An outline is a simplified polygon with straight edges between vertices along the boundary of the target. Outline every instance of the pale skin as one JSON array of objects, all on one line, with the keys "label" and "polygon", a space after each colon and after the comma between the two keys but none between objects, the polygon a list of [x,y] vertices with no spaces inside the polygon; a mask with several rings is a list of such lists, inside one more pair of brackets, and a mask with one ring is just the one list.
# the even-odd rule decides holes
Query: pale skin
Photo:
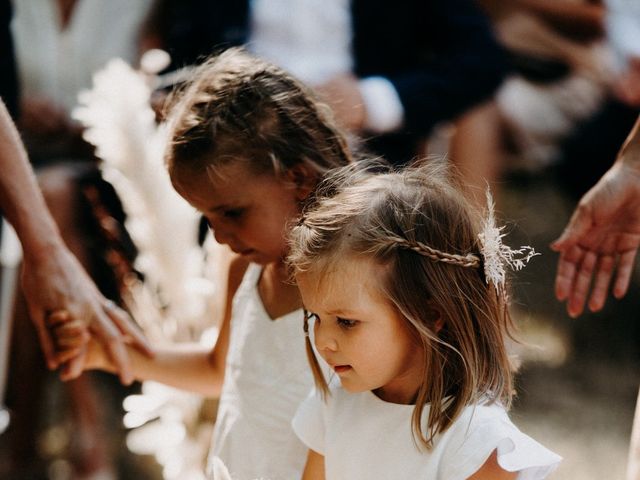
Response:
[{"label": "pale skin", "polygon": [[615,298],[622,298],[628,289],[640,241],[640,118],[634,126],[618,155],[617,160],[592,189],[583,196],[562,235],[551,245],[552,249],[560,253],[555,285],[556,295],[559,300],[567,302],[567,310],[570,316],[577,317],[584,311],[585,303],[593,313],[603,308],[612,282],[612,293]]},{"label": "pale skin", "polygon": [[[422,348],[411,334],[406,321],[388,302],[380,292],[376,282],[383,275],[382,268],[367,260],[343,259],[335,269],[320,275],[308,272],[298,273],[296,279],[305,307],[315,320],[314,327],[314,338],[317,351],[340,378],[342,388],[351,393],[370,391],[383,400],[391,403],[412,404],[424,377]],[[494,451],[484,464],[469,478],[475,480],[509,480],[517,478],[517,474],[503,470],[497,463],[497,456]],[[309,450],[302,480],[325,480],[325,457],[317,452]],[[436,319],[433,327],[436,332],[443,327],[443,319]]]},{"label": "pale skin", "polygon": [[[146,340],[125,312],[101,295],[91,279],[65,245],[43,199],[20,138],[3,103],[0,101],[0,201],[4,215],[16,230],[23,249],[22,287],[27,301],[30,315],[35,327],[49,368],[54,369],[65,363],[62,373],[64,379],[76,378],[82,371],[82,366],[85,362],[88,338],[91,333],[103,346],[122,382],[128,384],[133,380],[129,355],[125,347],[125,340],[145,354],[150,353]],[[51,331],[47,328],[46,319],[49,312],[65,309],[67,318],[74,320],[78,333],[74,348],[56,351]]]},{"label": "pale skin", "polygon": [[[217,341],[213,349],[196,344],[187,344],[156,347],[154,358],[147,358],[131,350],[133,374],[138,381],[153,380],[178,388],[195,392],[210,397],[220,396],[224,376],[232,311],[232,301],[249,263],[254,262],[264,266],[258,285],[261,300],[271,319],[275,320],[302,307],[297,287],[290,282],[290,276],[284,262],[287,247],[284,235],[292,220],[298,216],[300,202],[308,195],[315,184],[315,177],[299,175],[295,166],[280,177],[269,174],[257,176],[241,164],[233,163],[220,168],[221,175],[209,180],[205,174],[179,182],[178,191],[206,217],[218,242],[229,246],[234,254],[227,273],[225,309]],[[84,366],[85,369],[99,369],[111,371],[113,366],[97,343],[91,342],[90,354]],[[69,348],[76,340],[74,325],[61,319],[57,321],[58,338],[65,338],[65,344],[58,343],[58,348]],[[243,189],[237,188],[239,179],[242,179]],[[56,312],[56,317],[64,316],[64,312]]]}]

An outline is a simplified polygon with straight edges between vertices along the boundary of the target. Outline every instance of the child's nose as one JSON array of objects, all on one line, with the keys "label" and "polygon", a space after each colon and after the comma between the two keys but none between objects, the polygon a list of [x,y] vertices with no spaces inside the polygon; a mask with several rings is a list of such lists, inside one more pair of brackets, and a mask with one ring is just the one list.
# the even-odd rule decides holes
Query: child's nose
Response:
[{"label": "child's nose", "polygon": [[223,226],[218,223],[214,224],[212,220],[208,219],[207,221],[210,229],[217,243],[222,244],[229,245],[231,236],[229,233]]},{"label": "child's nose", "polygon": [[230,237],[228,233],[227,233],[222,229],[212,229],[212,232],[217,243],[227,245],[230,243]]},{"label": "child's nose", "polygon": [[314,329],[314,333],[316,348],[319,352],[325,351],[329,352],[333,352],[337,351],[338,347],[337,342],[334,337],[331,333],[329,328],[323,326],[317,321]]}]

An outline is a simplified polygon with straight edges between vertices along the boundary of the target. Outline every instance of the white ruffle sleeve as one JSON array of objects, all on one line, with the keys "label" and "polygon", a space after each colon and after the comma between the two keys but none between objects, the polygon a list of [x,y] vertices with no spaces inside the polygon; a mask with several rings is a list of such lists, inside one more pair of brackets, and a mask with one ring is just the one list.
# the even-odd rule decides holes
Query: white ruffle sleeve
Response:
[{"label": "white ruffle sleeve", "polygon": [[464,480],[480,469],[493,452],[497,450],[497,460],[500,467],[507,471],[519,473],[517,480],[542,480],[557,468],[562,458],[519,430],[498,406],[492,407],[478,407],[472,412],[468,422],[458,422],[448,437],[441,464],[442,468],[441,480]]},{"label": "white ruffle sleeve", "polygon": [[319,392],[314,388],[307,398],[301,403],[292,421],[292,427],[295,433],[302,442],[310,449],[320,454],[325,455],[325,410],[326,406]]}]

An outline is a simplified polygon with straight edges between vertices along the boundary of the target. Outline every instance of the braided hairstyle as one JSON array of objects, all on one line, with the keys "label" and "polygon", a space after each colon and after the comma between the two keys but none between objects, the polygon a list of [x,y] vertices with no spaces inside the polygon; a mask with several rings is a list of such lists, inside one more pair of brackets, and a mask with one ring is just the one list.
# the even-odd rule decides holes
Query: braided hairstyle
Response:
[{"label": "braided hairstyle", "polygon": [[[374,173],[355,165],[335,171],[319,186],[314,202],[308,206],[299,223],[291,232],[289,261],[296,276],[310,273],[321,282],[330,281],[332,273],[347,261],[368,259],[383,267],[384,277],[379,279],[379,292],[403,318],[422,346],[424,363],[424,378],[417,394],[412,420],[414,439],[425,448],[431,448],[435,435],[447,429],[466,406],[487,398],[491,401],[502,401],[508,408],[513,394],[513,368],[505,345],[506,339],[513,336],[513,325],[508,313],[505,297],[485,281],[479,236],[482,217],[467,201],[453,182],[450,173],[441,165],[430,163],[395,172]],[[317,386],[327,395],[328,389],[308,339],[307,348]],[[425,404],[431,404],[426,423],[421,420]]]},{"label": "braided hairstyle", "polygon": [[256,174],[271,173],[279,174],[298,164],[306,164],[319,180],[329,169],[350,163],[351,155],[343,134],[335,125],[329,107],[316,101],[312,93],[293,77],[281,69],[255,57],[238,48],[233,48],[209,59],[196,69],[191,81],[173,95],[168,104],[168,113],[171,142],[164,157],[174,185],[179,182],[182,173],[200,174],[206,171],[209,175],[219,166],[229,162],[242,161]]}]

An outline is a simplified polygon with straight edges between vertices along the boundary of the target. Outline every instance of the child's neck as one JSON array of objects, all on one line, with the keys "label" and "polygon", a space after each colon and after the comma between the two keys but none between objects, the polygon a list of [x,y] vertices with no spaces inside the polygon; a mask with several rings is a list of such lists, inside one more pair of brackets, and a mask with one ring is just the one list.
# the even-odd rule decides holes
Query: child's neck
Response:
[{"label": "child's neck", "polygon": [[271,319],[275,320],[289,313],[301,308],[302,304],[298,288],[293,282],[289,272],[285,264],[281,262],[274,262],[264,266],[258,285],[258,291],[265,310]]}]

